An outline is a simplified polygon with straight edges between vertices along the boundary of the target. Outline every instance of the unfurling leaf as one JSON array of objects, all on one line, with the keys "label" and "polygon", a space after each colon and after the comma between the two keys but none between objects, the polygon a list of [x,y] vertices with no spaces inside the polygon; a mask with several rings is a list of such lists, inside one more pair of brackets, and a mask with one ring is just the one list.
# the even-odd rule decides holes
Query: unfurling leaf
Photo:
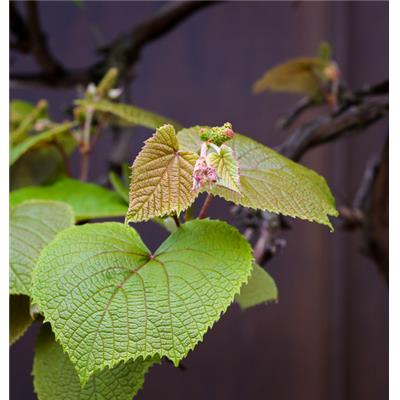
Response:
[{"label": "unfurling leaf", "polygon": [[81,387],[78,375],[73,365],[69,359],[55,339],[49,324],[45,324],[42,328],[36,341],[34,362],[33,367],[34,387],[39,400],[90,400],[94,399],[115,400],[131,400],[143,386],[145,375],[151,366],[158,361],[157,359],[141,360],[122,362],[111,369],[106,369],[92,376],[83,388]]},{"label": "unfurling leaf", "polygon": [[34,199],[62,201],[69,204],[73,210],[77,221],[88,219],[101,218],[120,217],[125,215],[127,210],[126,202],[123,201],[118,194],[95,184],[87,183],[68,178],[64,178],[49,186],[35,186],[27,187],[13,191],[10,195],[10,202],[12,206],[19,204],[25,200]]},{"label": "unfurling leaf", "polygon": [[215,152],[209,154],[207,157],[211,165],[216,169],[217,175],[217,184],[228,188],[232,190],[240,193],[240,177],[239,164],[234,154],[233,149],[224,144],[220,147],[219,153]]},{"label": "unfurling leaf", "polygon": [[22,156],[27,152],[37,147],[45,145],[55,140],[64,135],[68,134],[75,124],[72,122],[66,122],[68,123],[59,124],[47,130],[32,136],[26,138],[14,146],[10,147],[10,151],[9,164],[12,165]]},{"label": "unfurling leaf", "polygon": [[28,296],[22,295],[9,295],[9,341],[10,345],[14,344],[18,339],[22,337],[27,330],[29,328],[33,321],[30,314],[30,300]]},{"label": "unfurling leaf", "polygon": [[195,220],[184,224],[165,241],[154,254],[150,253],[135,230],[127,225],[116,223],[88,224],[71,228],[59,234],[56,239],[44,249],[34,271],[33,286],[33,301],[37,303],[78,372],[81,382],[87,382],[93,372],[117,365],[121,361],[134,360],[140,357],[166,356],[176,364],[201,340],[208,329],[216,322],[231,303],[252,270],[252,250],[248,243],[236,229],[221,221]]},{"label": "unfurling leaf", "polygon": [[[324,178],[313,171],[301,165],[290,160],[271,149],[245,136],[235,133],[234,138],[225,144],[232,148],[240,166],[240,193],[218,185],[207,191],[225,199],[249,208],[264,210],[320,223],[333,229],[328,217],[338,215],[335,205],[335,201]],[[178,132],[178,138],[182,150],[198,151],[201,144],[198,131],[199,127],[187,129]]]},{"label": "unfurling leaf", "polygon": [[246,309],[253,306],[275,300],[278,298],[278,291],[275,283],[273,279],[263,268],[256,264],[254,264],[252,272],[247,283],[242,286],[240,293],[235,297],[235,301],[239,304],[242,309]]},{"label": "unfurling leaf", "polygon": [[115,117],[123,121],[125,124],[142,126],[151,129],[156,129],[165,124],[171,124],[177,129],[182,129],[181,125],[172,120],[159,115],[134,106],[120,103],[115,103],[110,101],[104,100],[99,101],[77,100],[76,104],[94,109],[96,111],[110,114]]},{"label": "unfurling leaf", "polygon": [[65,203],[46,201],[29,201],[18,206],[11,210],[10,217],[10,269],[9,276],[10,294],[19,294],[30,295],[31,275],[40,252],[51,240],[53,240],[57,233],[73,225],[74,222],[72,209]]},{"label": "unfurling leaf", "polygon": [[253,90],[256,94],[267,90],[283,92],[287,92],[302,93],[311,96],[315,96],[319,94],[322,88],[321,83],[321,79],[323,68],[327,65],[319,58],[309,58],[304,57],[290,60],[269,70],[253,85]]},{"label": "unfurling leaf", "polygon": [[161,217],[175,212],[179,214],[192,204],[198,193],[192,190],[192,175],[198,155],[192,152],[180,151],[174,128],[170,125],[164,125],[147,141],[135,160],[132,167],[129,201],[129,208],[126,218],[127,222],[145,221],[154,217]]}]

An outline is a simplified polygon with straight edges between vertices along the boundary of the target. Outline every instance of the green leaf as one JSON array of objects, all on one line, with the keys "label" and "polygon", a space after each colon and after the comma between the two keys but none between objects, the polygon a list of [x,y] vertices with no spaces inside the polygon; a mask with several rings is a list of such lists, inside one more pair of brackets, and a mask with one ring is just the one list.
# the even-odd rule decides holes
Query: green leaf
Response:
[{"label": "green leaf", "polygon": [[154,254],[150,253],[135,230],[126,225],[113,222],[78,226],[62,232],[41,254],[33,279],[33,298],[52,326],[57,338],[77,369],[81,382],[86,382],[93,373],[106,367],[114,367],[118,362],[141,357],[166,356],[176,364],[201,340],[208,329],[216,322],[231,303],[252,270],[252,249],[237,230],[224,222],[205,220],[196,220],[184,224],[164,242]]},{"label": "green leaf", "polygon": [[307,95],[314,96],[318,94],[321,90],[321,83],[320,78],[322,70],[325,64],[320,58],[303,57],[290,60],[267,71],[253,86],[253,90],[256,94],[267,90],[283,92],[303,93]]},{"label": "green leaf", "polygon": [[278,291],[274,280],[263,268],[256,264],[254,264],[252,272],[247,283],[242,286],[240,294],[235,297],[235,301],[239,304],[242,309],[246,309],[250,307],[270,301],[277,300],[278,296]]},{"label": "green leaf", "polygon": [[[48,104],[46,100],[40,100],[37,104],[31,111],[29,114],[26,114],[16,128],[10,132],[10,141],[12,144],[16,144],[23,140],[27,135],[33,128],[36,121],[41,118],[47,116],[47,112]],[[13,117],[11,114],[11,120]]]},{"label": "green leaf", "polygon": [[[290,160],[271,149],[247,137],[236,133],[233,139],[226,143],[234,150],[240,169],[241,194],[221,186],[216,186],[208,191],[227,200],[246,207],[264,210],[316,222],[327,225],[332,230],[332,226],[328,217],[338,215],[335,205],[335,201],[324,178],[313,171],[301,165]],[[181,149],[195,151],[199,126],[178,132],[178,138]]]},{"label": "green leaf", "polygon": [[22,295],[10,295],[9,300],[9,341],[10,345],[14,344],[18,339],[22,337],[27,330],[29,328],[33,321],[30,315],[30,300],[28,296]]},{"label": "green leaf", "polygon": [[27,152],[32,149],[36,147],[45,145],[53,141],[59,137],[69,133],[70,130],[74,127],[75,123],[71,122],[67,122],[69,123],[60,124],[50,129],[32,136],[28,137],[14,146],[10,147],[10,151],[9,164],[12,165],[22,156]]},{"label": "green leaf", "polygon": [[233,149],[224,144],[220,148],[219,153],[214,152],[209,154],[207,157],[211,165],[215,168],[217,172],[218,180],[217,184],[223,186],[232,190],[240,193],[240,178],[239,165],[234,153]]},{"label": "green leaf", "polygon": [[46,186],[37,186],[27,187],[11,192],[10,197],[10,202],[12,206],[19,204],[25,200],[32,199],[53,200],[66,202],[72,207],[77,221],[89,219],[100,218],[120,217],[125,215],[127,209],[127,205],[116,193],[94,184],[81,182],[70,178],[66,178],[58,181],[52,185]]},{"label": "green leaf", "polygon": [[115,103],[110,101],[104,100],[99,101],[77,100],[76,104],[86,107],[92,108],[96,111],[110,114],[122,120],[122,121],[131,125],[137,125],[152,129],[156,129],[165,124],[171,124],[177,129],[181,129],[183,126],[172,120],[159,115],[134,106],[120,103]]},{"label": "green leaf", "polygon": [[31,275],[40,252],[51,240],[53,240],[57,233],[73,225],[74,222],[72,209],[65,203],[45,201],[30,201],[19,205],[10,211],[10,271],[9,276],[10,294],[21,294],[30,295]]},{"label": "green leaf", "polygon": [[20,124],[22,120],[26,117],[35,109],[35,105],[32,103],[26,101],[20,100],[13,100],[11,101],[10,102],[10,114],[11,130],[14,130]]},{"label": "green leaf", "polygon": [[143,386],[145,375],[149,369],[158,360],[145,360],[129,361],[125,363],[121,363],[111,369],[106,369],[92,376],[85,386],[81,387],[79,379],[73,365],[66,354],[63,352],[62,348],[55,340],[49,324],[45,324],[40,331],[36,342],[35,351],[35,356],[33,366],[34,387],[39,400],[90,400],[94,399],[115,400],[131,400]]},{"label": "green leaf", "polygon": [[121,179],[114,171],[110,171],[109,176],[110,183],[111,183],[115,191],[121,198],[123,200],[128,204],[129,202],[129,188],[124,183]]},{"label": "green leaf", "polygon": [[129,199],[129,209],[125,221],[135,222],[148,220],[154,217],[164,216],[175,212],[179,214],[193,203],[198,193],[192,190],[192,175],[198,155],[191,152],[180,151],[174,128],[170,124],[160,127],[150,139],[146,140],[145,145],[133,163]]}]

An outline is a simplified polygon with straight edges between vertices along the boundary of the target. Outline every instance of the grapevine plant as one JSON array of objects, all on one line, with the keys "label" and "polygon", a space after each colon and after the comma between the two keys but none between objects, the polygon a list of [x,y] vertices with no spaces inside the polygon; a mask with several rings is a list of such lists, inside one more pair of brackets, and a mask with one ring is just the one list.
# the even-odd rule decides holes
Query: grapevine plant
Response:
[{"label": "grapevine plant", "polygon": [[[79,399],[103,399],[130,400],[142,386],[147,370],[165,358],[177,367],[233,302],[244,308],[277,299],[277,290],[273,278],[261,267],[255,263],[251,246],[238,230],[226,222],[207,218],[206,213],[212,197],[217,196],[241,206],[296,217],[326,225],[332,229],[329,216],[337,216],[334,200],[324,178],[248,137],[235,132],[230,122],[218,127],[198,126],[183,128],[178,123],[141,109],[118,102],[119,90],[114,88],[118,72],[112,68],[97,86],[90,84],[83,98],[77,100],[69,121],[56,123],[51,120],[46,101],[40,101],[36,106],[22,101],[12,101],[11,108],[10,158],[12,190],[10,196],[10,343],[17,341],[34,321],[42,324],[36,343],[33,371],[34,386],[39,400]],[[99,134],[109,125],[139,125],[155,130],[135,158],[131,169],[122,166],[122,175],[110,174],[113,190],[87,182],[90,155]],[[134,228],[135,223],[153,220],[171,233],[155,252],[151,252]],[[68,164],[75,147],[81,153],[81,180],[69,177]],[[197,218],[195,204],[199,197],[206,199]],[[125,222],[90,222],[97,219],[119,219],[124,216]]]}]

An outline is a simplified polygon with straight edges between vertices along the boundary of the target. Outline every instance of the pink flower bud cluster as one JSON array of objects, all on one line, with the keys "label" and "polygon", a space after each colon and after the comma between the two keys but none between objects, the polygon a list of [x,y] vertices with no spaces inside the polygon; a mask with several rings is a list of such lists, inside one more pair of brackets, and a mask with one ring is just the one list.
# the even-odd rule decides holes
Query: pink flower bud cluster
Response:
[{"label": "pink flower bud cluster", "polygon": [[193,178],[193,182],[192,191],[196,191],[202,188],[208,184],[210,187],[217,182],[217,174],[216,170],[213,166],[209,164],[206,157],[200,157],[196,162],[192,176]]}]

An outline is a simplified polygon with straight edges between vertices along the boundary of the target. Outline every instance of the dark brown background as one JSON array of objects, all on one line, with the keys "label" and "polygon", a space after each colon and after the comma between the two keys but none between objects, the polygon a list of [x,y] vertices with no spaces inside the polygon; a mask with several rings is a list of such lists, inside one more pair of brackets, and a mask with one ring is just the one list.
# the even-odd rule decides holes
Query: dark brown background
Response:
[{"label": "dark brown background", "polygon": [[[367,400],[379,400],[388,398],[388,290],[372,263],[358,253],[359,241],[357,237],[337,230],[332,235],[325,227],[292,220],[293,230],[286,235],[288,245],[281,254],[268,265],[269,272],[276,278],[280,293],[279,303],[242,312],[234,304],[183,363],[187,369],[183,372],[168,365],[156,366],[148,375],[139,399],[180,399]],[[231,120],[235,129],[271,146],[282,142],[287,134],[274,129],[274,122],[297,98],[281,94],[251,95],[251,85],[267,68],[294,56],[314,55],[321,39],[331,42],[344,79],[353,89],[388,77],[388,2],[279,2],[230,2],[208,7],[192,16],[171,33],[146,47],[138,66],[132,93],[135,104],[173,118],[185,125],[205,124],[216,125]],[[151,15],[164,4],[155,2],[90,2],[81,10],[71,2],[40,2],[39,7],[44,28],[49,35],[51,48],[68,67],[83,67],[95,60],[96,39],[93,33],[100,30],[103,44]],[[387,122],[382,122],[369,129],[367,133],[311,152],[303,162],[327,178],[339,205],[350,202],[369,157],[380,152],[387,130]],[[30,373],[36,328],[11,348],[11,400],[34,400]],[[35,100],[44,97],[49,99],[55,117],[61,118],[63,109],[75,95],[73,90],[24,89],[11,89],[11,97]],[[106,135],[101,141],[94,157],[91,179],[104,175],[110,137]],[[149,224],[139,228],[149,246],[155,248],[163,236],[158,227]],[[12,56],[11,71],[34,71],[36,67],[27,57]],[[150,131],[138,130],[132,136],[131,161]],[[227,202],[214,203],[211,212],[212,217],[229,218]]]}]

